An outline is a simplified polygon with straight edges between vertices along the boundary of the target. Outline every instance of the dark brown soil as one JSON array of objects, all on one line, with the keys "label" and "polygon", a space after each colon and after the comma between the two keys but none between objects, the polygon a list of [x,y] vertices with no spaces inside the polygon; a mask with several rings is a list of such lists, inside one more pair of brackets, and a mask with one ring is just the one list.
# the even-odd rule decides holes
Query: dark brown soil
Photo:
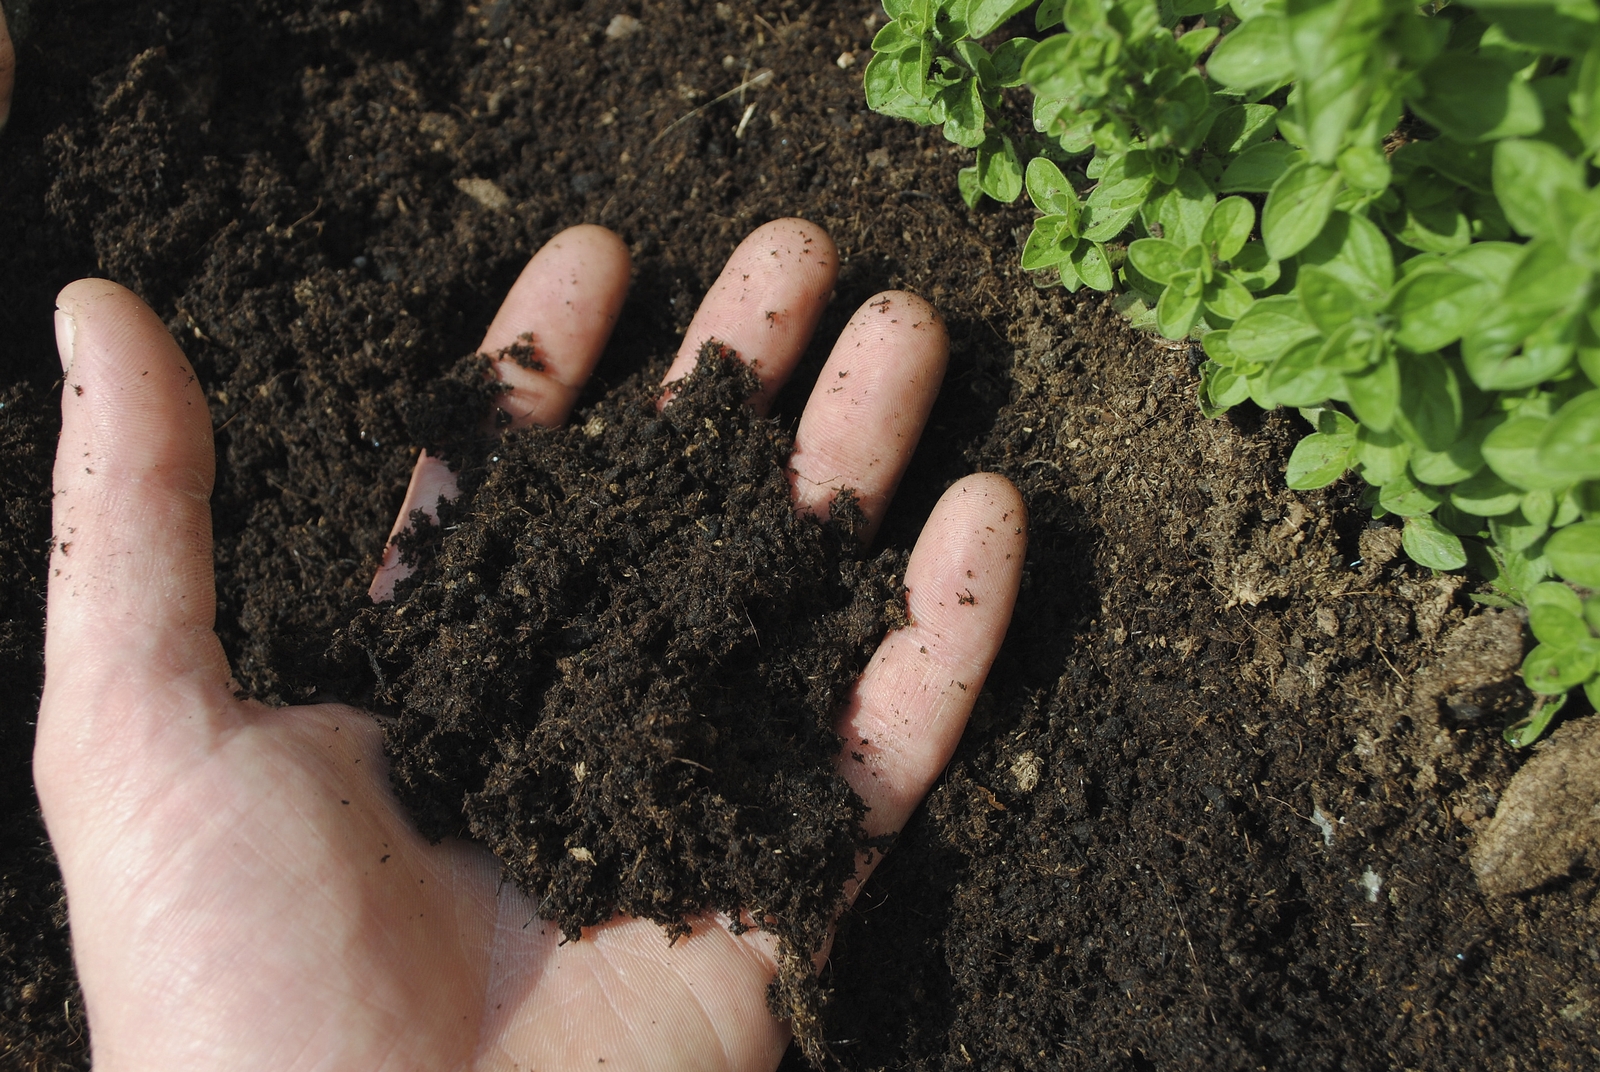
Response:
[{"label": "dark brown soil", "polygon": [[637,375],[565,427],[513,433],[455,457],[463,492],[432,524],[422,512],[401,556],[418,571],[398,586],[395,601],[360,608],[336,644],[347,696],[394,717],[384,728],[393,785],[428,837],[469,836],[493,848],[506,873],[571,940],[620,912],[656,920],[672,935],[688,934],[684,917],[714,908],[742,930],[750,919],[778,936],[783,972],[774,1007],[798,1023],[816,1024],[812,962],[844,904],[844,887],[869,839],[860,826],[867,808],[837,771],[836,711],[887,629],[905,624],[904,555],[886,550],[868,563],[857,539],[862,514],[848,492],[835,501],[829,522],[794,513],[787,466],[794,442],[780,421],[758,418],[746,404],[760,382],[732,350],[708,342],[669,407],[659,411],[661,366]]},{"label": "dark brown soil", "polygon": [[[828,227],[842,249],[839,293],[821,337],[879,288],[906,286],[939,305],[953,337],[945,390],[880,542],[903,551],[942,488],[975,466],[1005,473],[1024,491],[1032,516],[1029,566],[1014,627],[954,763],[847,918],[824,975],[827,1045],[845,1068],[1578,1069],[1600,1060],[1600,912],[1588,863],[1529,892],[1492,899],[1478,891],[1467,853],[1522,760],[1498,736],[1518,708],[1519,622],[1469,603],[1465,587],[1407,564],[1393,529],[1369,525],[1352,486],[1290,494],[1281,475],[1298,419],[1278,413],[1204,422],[1194,409],[1195,357],[1132,334],[1099,298],[1035,290],[1014,263],[1032,213],[1024,207],[964,210],[954,180],[965,153],[928,132],[866,113],[859,88],[873,3],[625,3],[264,0],[36,0],[19,47],[21,96],[0,146],[0,569],[0,681],[0,1068],[87,1068],[86,1041],[57,884],[26,774],[37,697],[57,372],[49,320],[54,290],[79,274],[102,273],[140,290],[179,336],[206,386],[218,435],[219,628],[242,682],[260,697],[283,696],[300,639],[329,631],[370,576],[412,463],[414,403],[477,338],[531,250],[562,227],[587,220],[613,226],[634,249],[636,285],[589,402],[669,350],[737,239],[766,218],[800,214]],[[820,364],[817,347],[779,406],[789,421]],[[604,33],[616,13],[637,15],[644,30],[616,40]],[[711,103],[764,67],[771,82]]]}]

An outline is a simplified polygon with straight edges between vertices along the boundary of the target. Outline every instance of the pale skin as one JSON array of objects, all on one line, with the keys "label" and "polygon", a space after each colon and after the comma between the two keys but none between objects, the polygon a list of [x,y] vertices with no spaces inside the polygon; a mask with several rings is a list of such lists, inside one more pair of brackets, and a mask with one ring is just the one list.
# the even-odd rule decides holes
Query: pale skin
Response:
[{"label": "pale skin", "polygon": [[[153,313],[124,288],[86,279],[63,290],[56,315],[66,382],[57,465],[44,691],[34,764],[38,793],[67,887],[74,947],[98,1070],[426,1070],[681,1069],[773,1069],[789,1040],[788,1026],[766,1011],[765,988],[775,972],[771,940],[758,931],[735,936],[716,918],[695,919],[693,935],[670,945],[658,925],[620,917],[565,945],[478,845],[420,838],[388,788],[378,727],[370,714],[337,704],[275,709],[237,698],[216,633],[209,501],[215,458],[206,402],[185,358]],[[928,517],[906,575],[913,625],[888,636],[839,715],[840,731],[867,760],[839,767],[869,806],[869,833],[899,831],[953,751],[1012,614],[1026,539],[1023,503],[1006,480],[979,473],[953,485]],[[947,352],[943,324],[919,298],[891,292],[862,307],[840,337],[803,414],[792,464],[797,510],[820,511],[842,485],[858,489],[870,520],[880,521],[937,394]],[[607,230],[583,226],[564,232],[537,254],[507,297],[483,344],[489,353],[532,331],[547,370],[501,368],[511,388],[500,404],[521,424],[564,422],[620,311],[630,269],[625,246]],[[704,338],[719,337],[756,364],[764,407],[793,369],[832,289],[838,257],[827,235],[810,223],[785,219],[762,227],[740,246],[696,315],[668,380],[684,375]],[[421,462],[405,505],[428,507],[451,488],[447,469]],[[384,596],[395,580],[392,561],[373,587]],[[863,858],[852,893],[874,862]]]}]

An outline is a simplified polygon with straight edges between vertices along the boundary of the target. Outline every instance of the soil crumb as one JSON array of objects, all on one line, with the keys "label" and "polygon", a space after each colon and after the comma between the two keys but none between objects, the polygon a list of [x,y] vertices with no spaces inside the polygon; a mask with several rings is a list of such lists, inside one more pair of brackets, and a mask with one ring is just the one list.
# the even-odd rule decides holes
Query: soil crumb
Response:
[{"label": "soil crumb", "polygon": [[862,514],[846,492],[825,519],[795,514],[786,467],[793,440],[776,420],[759,418],[746,404],[759,382],[731,350],[709,342],[670,406],[659,408],[660,387],[639,374],[566,427],[508,434],[462,466],[463,495],[402,549],[419,571],[398,588],[396,601],[360,610],[342,639],[345,661],[369,670],[370,703],[396,719],[386,729],[394,786],[428,837],[467,836],[491,846],[508,874],[570,938],[620,912],[655,920],[674,936],[688,933],[685,918],[709,909],[726,914],[736,932],[758,924],[779,936],[783,963],[772,1004],[805,1035],[820,1000],[809,963],[843,904],[844,885],[864,844],[864,805],[833,766],[841,744],[833,728],[836,710],[887,628],[905,623],[904,554],[889,551],[867,561],[856,537]]}]

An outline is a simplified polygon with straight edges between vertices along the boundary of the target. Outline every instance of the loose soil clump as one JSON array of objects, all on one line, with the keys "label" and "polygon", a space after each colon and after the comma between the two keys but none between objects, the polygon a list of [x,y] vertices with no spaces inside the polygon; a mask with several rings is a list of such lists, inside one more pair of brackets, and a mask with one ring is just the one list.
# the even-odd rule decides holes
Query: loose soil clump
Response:
[{"label": "loose soil clump", "polygon": [[393,785],[428,837],[468,836],[491,846],[511,879],[572,939],[619,912],[655,919],[675,935],[689,931],[684,919],[712,909],[725,914],[736,931],[759,925],[779,936],[782,966],[773,1011],[813,1026],[819,1013],[810,962],[844,903],[844,886],[863,847],[865,806],[834,768],[840,744],[832,723],[851,685],[887,628],[905,624],[904,555],[888,550],[868,561],[855,535],[863,519],[849,492],[841,493],[827,521],[794,510],[786,466],[794,441],[778,421],[757,417],[746,403],[760,383],[732,351],[708,342],[667,407],[649,375],[637,375],[567,426],[508,434],[461,466],[464,495],[443,507],[437,528],[419,510],[402,558],[418,567],[391,601],[359,610],[339,644],[353,668],[370,670],[362,699],[396,718],[385,726]]}]

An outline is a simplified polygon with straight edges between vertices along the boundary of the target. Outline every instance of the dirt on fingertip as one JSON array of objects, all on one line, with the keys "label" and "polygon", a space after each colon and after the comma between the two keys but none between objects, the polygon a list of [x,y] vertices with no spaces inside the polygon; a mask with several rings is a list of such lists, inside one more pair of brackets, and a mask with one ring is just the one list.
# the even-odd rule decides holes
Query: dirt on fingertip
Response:
[{"label": "dirt on fingertip", "polygon": [[88,1069],[89,1042],[65,927],[65,904],[28,775],[42,662],[50,483],[60,384],[50,316],[55,291],[78,275],[105,275],[139,291],[179,338],[207,393],[217,444],[218,631],[242,685],[274,701],[369,584],[419,447],[465,421],[426,423],[473,384],[450,378],[532,252],[567,225],[600,222],[622,235],[634,258],[633,290],[582,406],[592,405],[677,346],[699,300],[741,238],[768,219],[800,215],[826,228],[841,252],[837,296],[775,412],[791,428],[838,328],[880,289],[911,289],[939,308],[951,336],[949,371],[923,440],[882,528],[878,546],[906,551],[944,488],[979,467],[1010,477],[1030,507],[1030,553],[1015,621],[953,762],[844,919],[819,981],[825,1058],[848,1070],[1553,1070],[1600,1068],[1600,886],[1590,857],[1561,852],[1531,888],[1488,897],[1472,871],[1472,851],[1529,759],[1500,738],[1531,702],[1516,673],[1526,636],[1518,613],[1474,604],[1475,580],[1421,570],[1400,554],[1397,528],[1371,519],[1354,481],[1314,492],[1287,491],[1282,468],[1304,427],[1293,414],[1238,411],[1208,422],[1195,409],[1198,355],[1130,331],[1109,300],[1037,287],[1016,263],[1035,214],[1025,203],[966,210],[955,181],[972,152],[865,108],[861,75],[886,16],[875,0],[349,0],[34,0],[19,47],[18,98],[0,144],[0,600],[0,815],[0,1071]]}]

